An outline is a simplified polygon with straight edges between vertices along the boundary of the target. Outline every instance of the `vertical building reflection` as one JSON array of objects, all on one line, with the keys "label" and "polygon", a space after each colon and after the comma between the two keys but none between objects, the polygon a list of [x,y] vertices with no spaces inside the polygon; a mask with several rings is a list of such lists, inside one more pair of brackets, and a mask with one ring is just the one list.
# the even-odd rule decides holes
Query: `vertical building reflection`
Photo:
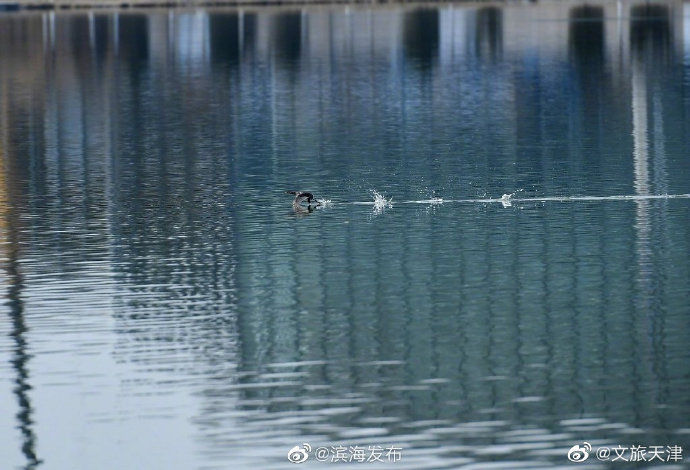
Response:
[{"label": "vertical building reflection", "polygon": [[209,31],[211,50],[211,56],[214,63],[232,65],[237,64],[239,58],[240,48],[240,17],[238,13],[234,12],[232,13],[212,13],[209,17]]},{"label": "vertical building reflection", "polygon": [[[631,10],[630,41],[631,51],[631,82],[634,150],[634,186],[637,194],[648,194],[656,189],[651,187],[649,139],[650,132],[648,128],[649,116],[648,106],[650,101],[648,94],[650,87],[649,79],[650,71],[654,71],[653,76],[665,68],[672,53],[671,32],[668,7],[660,5],[634,6]],[[649,252],[650,223],[649,218],[649,201],[638,201],[637,224],[641,258],[646,259],[645,253]],[[663,128],[657,124],[654,135],[655,139],[663,146]]]},{"label": "vertical building reflection", "polygon": [[0,98],[2,105],[0,124],[0,188],[0,257],[0,266],[4,272],[6,279],[5,305],[10,319],[10,335],[14,343],[11,365],[15,374],[13,391],[19,408],[16,414],[17,426],[22,435],[21,451],[27,463],[22,468],[29,470],[37,467],[41,462],[37,455],[33,416],[34,410],[31,399],[31,390],[29,365],[30,355],[27,340],[28,327],[26,323],[23,294],[25,281],[20,264],[21,252],[21,234],[20,215],[23,202],[19,197],[21,190],[17,185],[27,176],[17,165],[18,161],[7,154],[6,149],[13,146],[12,140],[22,141],[27,137],[11,135],[12,121],[8,122],[8,95],[3,92]]},{"label": "vertical building reflection", "polygon": [[242,52],[248,52],[254,50],[256,45],[258,30],[258,15],[253,12],[248,12],[244,11],[241,15],[240,25],[241,29],[241,33],[240,35]]},{"label": "vertical building reflection", "polygon": [[604,40],[604,11],[603,7],[585,6],[571,8],[569,16],[569,28],[568,41],[570,58],[576,69],[580,72],[583,79],[587,79],[593,74],[592,80],[602,80],[601,73],[603,68],[605,47]]},{"label": "vertical building reflection", "polygon": [[630,41],[631,51],[639,57],[654,58],[652,59],[658,62],[668,61],[673,55],[673,44],[671,29],[670,11],[668,6],[655,4],[645,4],[631,7],[630,14]]},{"label": "vertical building reflection", "polygon": [[302,14],[298,11],[288,11],[274,14],[271,18],[269,33],[271,37],[271,46],[275,52],[275,57],[279,64],[286,66],[289,70],[295,70],[299,62],[302,49]]},{"label": "vertical building reflection", "polygon": [[476,13],[476,37],[475,41],[476,55],[481,58],[487,58],[492,61],[500,59],[503,51],[503,9],[496,7],[484,7],[478,9]]},{"label": "vertical building reflection", "polygon": [[[611,106],[615,106],[610,96],[614,93],[611,77],[606,74],[605,66],[606,42],[606,30],[604,7],[585,5],[571,8],[569,12],[568,27],[568,55],[574,92],[570,96],[568,104],[568,128],[571,138],[571,143],[567,151],[574,167],[581,171],[588,171],[584,168],[598,168],[601,173],[607,172],[609,163],[601,156],[607,144],[606,117]],[[584,143],[587,150],[579,151]],[[592,187],[597,191],[606,189]]]},{"label": "vertical building reflection", "polygon": [[130,13],[124,13],[117,16],[116,30],[118,41],[116,45],[123,63],[131,64],[133,71],[138,66],[148,60],[149,54],[149,18],[146,14]]},{"label": "vertical building reflection", "polygon": [[[403,8],[387,16],[379,12],[293,11],[121,14],[107,18],[85,15],[68,20],[46,14],[39,52],[6,37],[23,34],[16,24],[1,29],[1,57],[36,78],[36,94],[2,97],[2,129],[25,129],[2,142],[18,142],[4,158],[16,167],[0,181],[31,181],[23,191],[39,203],[28,211],[46,221],[44,231],[77,227],[104,232],[101,249],[113,260],[115,330],[121,342],[115,354],[143,369],[166,353],[192,354],[202,408],[204,430],[219,451],[228,437],[218,431],[238,409],[262,409],[241,425],[264,427],[281,411],[299,413],[353,400],[359,409],[303,431],[357,427],[367,419],[396,418],[401,421],[490,419],[528,423],[561,414],[603,413],[615,401],[587,384],[607,381],[609,360],[623,362],[635,345],[607,346],[605,334],[592,333],[588,325],[614,323],[633,308],[628,303],[635,291],[626,277],[633,266],[611,246],[627,247],[636,235],[638,283],[642,299],[660,298],[652,282],[654,216],[650,202],[637,202],[635,234],[625,220],[589,211],[586,219],[570,208],[547,206],[512,212],[467,206],[394,219],[408,207],[376,219],[355,209],[295,220],[273,191],[290,177],[324,187],[324,191],[361,197],[361,189],[346,192],[372,174],[395,175],[402,191],[445,180],[446,175],[466,173],[464,183],[479,183],[492,194],[501,183],[558,194],[588,191],[591,186],[566,187],[599,176],[610,127],[604,117],[632,116],[634,192],[644,194],[665,189],[665,103],[651,70],[663,68],[672,39],[663,9],[634,10],[630,28],[631,68],[629,98],[608,97],[607,48],[611,48],[603,8],[588,6],[564,9],[569,28],[548,39],[549,49],[511,33],[511,6],[462,9]],[[3,212],[9,314],[14,326],[16,390],[27,463],[36,462],[32,425],[19,244],[19,220]],[[46,241],[35,252],[50,259],[72,242],[69,232]],[[645,377],[637,370],[620,376],[621,388],[632,389]],[[601,179],[628,184],[630,175],[615,167]],[[556,397],[531,404],[539,413],[514,405],[511,399]],[[2,90],[17,90],[16,79],[0,69]],[[443,72],[432,80],[422,79],[441,55]],[[469,195],[475,187],[447,184],[446,190]],[[65,60],[57,64],[43,54],[54,46]],[[629,409],[649,409],[639,392]],[[291,362],[320,361],[307,371]],[[343,174],[349,181],[331,190],[321,179],[337,185]],[[289,370],[282,376],[271,370],[277,362]],[[0,204],[17,208],[24,202],[18,198]],[[104,73],[91,74],[93,62],[102,65]],[[393,422],[391,432],[411,432]],[[285,376],[295,383],[275,387]]]},{"label": "vertical building reflection", "polygon": [[208,13],[202,10],[191,12],[187,12],[175,13],[172,18],[172,28],[171,33],[174,39],[172,43],[175,60],[175,64],[185,70],[205,70],[210,55],[209,34],[209,17]]},{"label": "vertical building reflection", "polygon": [[[658,188],[652,183],[650,139],[657,151],[664,146],[663,128],[657,117],[660,100],[654,96],[657,81],[667,73],[670,59],[673,55],[673,46],[669,9],[662,5],[642,5],[631,8],[630,40],[631,56],[631,79],[633,139],[634,185],[636,194],[656,193],[666,185]],[[661,232],[665,226],[664,210],[652,215],[652,201],[642,200],[636,202],[636,237],[637,273],[636,277],[637,289],[636,309],[639,313],[638,334],[647,340],[651,349],[651,371],[662,384],[667,382],[667,372],[664,364],[665,352],[665,340],[664,321],[659,310],[655,305],[656,277],[654,272]],[[650,114],[649,108],[650,102],[658,110],[653,115],[655,124],[649,129]],[[666,158],[663,154],[655,158],[657,170],[662,166],[657,163]]]},{"label": "vertical building reflection", "polygon": [[430,69],[437,57],[439,46],[439,10],[430,8],[418,8],[404,13],[403,22],[403,46],[406,58],[414,65],[416,65],[423,69]]}]

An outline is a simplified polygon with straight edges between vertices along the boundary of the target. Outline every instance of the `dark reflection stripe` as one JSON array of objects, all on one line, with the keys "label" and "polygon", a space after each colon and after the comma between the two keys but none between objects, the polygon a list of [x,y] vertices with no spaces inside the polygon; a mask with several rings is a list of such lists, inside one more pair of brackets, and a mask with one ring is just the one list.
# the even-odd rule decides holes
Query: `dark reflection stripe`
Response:
[{"label": "dark reflection stripe", "polygon": [[[0,231],[2,238],[3,269],[7,277],[6,305],[11,326],[10,335],[14,343],[13,356],[10,362],[15,374],[13,392],[17,400],[19,410],[15,416],[22,437],[21,450],[26,462],[22,468],[33,469],[43,462],[38,456],[34,423],[34,409],[31,398],[32,387],[29,366],[31,355],[27,337],[29,329],[26,322],[23,294],[25,282],[20,263],[22,255],[20,245],[22,238],[18,209],[24,204],[17,198],[21,196],[21,190],[15,185],[22,174],[22,168],[17,169],[15,162],[8,159],[6,154],[0,150],[0,157],[3,167],[0,177]],[[1,142],[2,149],[8,148],[9,141],[5,132]]]}]

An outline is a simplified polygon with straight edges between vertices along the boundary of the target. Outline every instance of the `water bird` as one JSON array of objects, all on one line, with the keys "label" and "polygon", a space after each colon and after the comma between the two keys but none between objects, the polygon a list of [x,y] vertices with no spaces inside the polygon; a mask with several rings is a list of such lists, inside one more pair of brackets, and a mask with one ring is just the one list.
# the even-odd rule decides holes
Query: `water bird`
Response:
[{"label": "water bird", "polygon": [[[299,215],[306,215],[312,213],[317,208],[330,201],[325,201],[317,200],[312,193],[304,191],[286,191],[287,194],[291,194],[295,196],[292,206],[295,213]],[[302,204],[306,201],[306,205]]]},{"label": "water bird", "polygon": [[287,194],[290,194],[296,196],[293,202],[293,206],[301,205],[305,200],[310,206],[313,200],[318,206],[319,202],[316,199],[312,193],[304,191],[286,191]]}]

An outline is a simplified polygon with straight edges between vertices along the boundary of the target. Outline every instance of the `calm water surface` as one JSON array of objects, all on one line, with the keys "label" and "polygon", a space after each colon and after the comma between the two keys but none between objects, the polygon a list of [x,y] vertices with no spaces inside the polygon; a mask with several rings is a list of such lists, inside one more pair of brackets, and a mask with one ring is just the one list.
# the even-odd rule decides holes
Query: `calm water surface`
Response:
[{"label": "calm water surface", "polygon": [[[608,198],[690,193],[690,8],[680,3],[546,3],[526,5],[233,10],[180,10],[15,14],[0,15],[0,284],[4,297],[0,318],[0,458],[4,469],[188,469],[293,468],[286,451],[297,444],[402,446],[402,460],[394,464],[351,464],[357,468],[531,468],[568,466],[567,449],[586,440],[594,446],[690,446],[690,199]],[[333,203],[310,214],[294,213],[285,189],[308,189]],[[394,202],[373,207],[374,190]],[[309,459],[304,468],[332,468]],[[514,192],[510,206],[495,199]]]}]

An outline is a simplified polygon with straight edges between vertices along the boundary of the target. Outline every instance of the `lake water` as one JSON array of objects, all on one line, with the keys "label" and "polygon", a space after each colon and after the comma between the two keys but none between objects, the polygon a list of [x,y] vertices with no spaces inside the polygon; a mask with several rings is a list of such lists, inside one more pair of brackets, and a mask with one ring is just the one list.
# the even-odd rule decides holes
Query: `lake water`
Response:
[{"label": "lake water", "polygon": [[[588,441],[592,447],[587,469],[611,465],[593,455],[604,446],[654,446],[690,448],[690,6],[680,2],[643,4],[540,2],[538,4],[345,7],[16,13],[0,15],[0,281],[4,297],[0,318],[0,457],[3,469],[195,469],[296,468],[286,457],[294,445],[363,447],[403,448],[399,462],[351,463],[353,468],[530,468],[570,466],[567,450]],[[292,209],[290,189],[307,190],[331,202],[311,212]],[[318,462],[313,452],[303,468],[341,468]],[[689,468],[672,460],[658,468]],[[625,467],[653,468],[643,462]]]}]

